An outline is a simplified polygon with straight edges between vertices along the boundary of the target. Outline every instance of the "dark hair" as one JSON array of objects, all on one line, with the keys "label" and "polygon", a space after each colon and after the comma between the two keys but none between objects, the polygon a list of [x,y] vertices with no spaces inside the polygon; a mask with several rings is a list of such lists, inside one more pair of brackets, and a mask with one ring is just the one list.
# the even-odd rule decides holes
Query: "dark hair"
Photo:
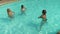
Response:
[{"label": "dark hair", "polygon": [[46,10],[42,10],[42,14],[45,15],[46,14]]},{"label": "dark hair", "polygon": [[21,5],[21,8],[24,8],[24,5]]},{"label": "dark hair", "polygon": [[7,13],[11,12],[10,11],[9,7],[7,10]]},{"label": "dark hair", "polygon": [[10,9],[7,9],[7,11],[8,13]]}]

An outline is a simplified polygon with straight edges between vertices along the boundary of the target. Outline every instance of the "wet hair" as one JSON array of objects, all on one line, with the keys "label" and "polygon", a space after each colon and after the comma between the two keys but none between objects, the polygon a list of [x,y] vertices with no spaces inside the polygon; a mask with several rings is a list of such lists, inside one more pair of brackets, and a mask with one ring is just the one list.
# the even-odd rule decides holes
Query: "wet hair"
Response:
[{"label": "wet hair", "polygon": [[24,5],[21,5],[21,8],[24,8]]},{"label": "wet hair", "polygon": [[7,9],[7,12],[10,12],[10,9]]},{"label": "wet hair", "polygon": [[42,10],[42,14],[45,15],[46,14],[46,10]]},{"label": "wet hair", "polygon": [[11,12],[10,11],[9,7],[7,10],[7,13]]}]

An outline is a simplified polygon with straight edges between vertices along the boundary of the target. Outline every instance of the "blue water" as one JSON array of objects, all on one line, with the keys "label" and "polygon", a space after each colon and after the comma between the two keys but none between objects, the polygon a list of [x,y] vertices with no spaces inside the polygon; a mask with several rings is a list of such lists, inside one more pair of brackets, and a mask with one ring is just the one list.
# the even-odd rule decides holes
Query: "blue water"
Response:
[{"label": "blue water", "polygon": [[[60,0],[19,0],[21,1],[11,3],[9,4],[4,5],[0,6],[0,34],[56,34],[56,32],[60,30],[60,25],[59,27],[60,23]],[[42,27],[40,31],[40,24],[42,23],[42,19],[38,19],[38,16],[40,16],[43,9],[46,9],[47,11],[47,21]],[[15,12],[14,17],[15,18],[9,19],[9,18],[7,14],[7,10],[6,12],[7,8],[10,8],[11,10],[11,11]],[[26,15],[19,15],[21,14],[21,10],[19,9],[22,7],[19,7],[23,4],[26,8]]]}]

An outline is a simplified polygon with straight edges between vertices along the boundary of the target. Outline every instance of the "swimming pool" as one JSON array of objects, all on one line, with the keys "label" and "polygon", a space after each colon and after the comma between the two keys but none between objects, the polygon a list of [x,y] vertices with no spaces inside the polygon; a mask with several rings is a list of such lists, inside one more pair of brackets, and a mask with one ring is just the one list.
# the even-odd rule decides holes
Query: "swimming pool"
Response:
[{"label": "swimming pool", "polygon": [[[0,6],[0,34],[56,34],[56,32],[60,30],[60,25],[59,27],[60,23],[60,15],[59,17],[60,11],[60,0],[55,1],[57,0],[20,0],[19,2],[15,2],[8,4]],[[39,30],[40,24],[41,23],[41,19],[37,19],[39,18],[37,17],[41,15],[41,11],[44,9],[48,10],[47,11],[47,19],[48,19],[46,24],[44,24],[41,30]],[[14,18],[10,20],[8,17],[6,10],[8,8],[9,8],[14,12],[15,12]],[[25,5],[26,9],[27,7],[26,11],[26,15],[20,15],[21,12],[19,11],[21,11],[20,8],[20,7],[22,4]]]}]

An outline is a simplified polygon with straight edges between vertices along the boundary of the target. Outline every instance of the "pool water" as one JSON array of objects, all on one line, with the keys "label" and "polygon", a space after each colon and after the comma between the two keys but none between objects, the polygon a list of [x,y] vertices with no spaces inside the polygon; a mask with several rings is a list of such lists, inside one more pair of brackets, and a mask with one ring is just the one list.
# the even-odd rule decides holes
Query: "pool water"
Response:
[{"label": "pool water", "polygon": [[[21,1],[11,3],[9,4],[4,5],[0,6],[0,34],[56,34],[58,30],[59,32],[60,28],[60,25],[59,27],[60,23],[60,0],[19,0]],[[47,21],[42,27],[40,31],[40,24],[42,23],[42,19],[38,19],[39,15],[40,16],[43,9],[46,9],[47,11]],[[15,12],[14,17],[15,18],[9,19],[9,18],[7,14],[7,11],[6,11],[8,7],[9,9],[10,7],[11,11]],[[21,15],[21,12],[20,8],[22,7],[19,7],[23,4],[26,8],[26,12],[25,13],[27,14]]]}]

